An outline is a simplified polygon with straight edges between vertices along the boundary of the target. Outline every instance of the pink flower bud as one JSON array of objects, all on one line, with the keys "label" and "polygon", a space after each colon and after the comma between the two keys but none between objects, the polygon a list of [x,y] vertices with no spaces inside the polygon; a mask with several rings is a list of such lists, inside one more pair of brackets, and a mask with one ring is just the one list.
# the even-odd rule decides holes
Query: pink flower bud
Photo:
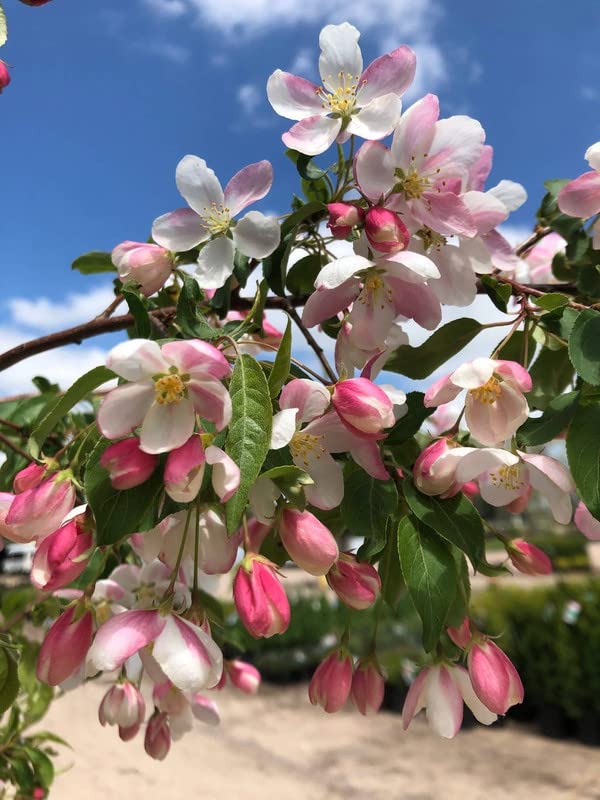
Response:
[{"label": "pink flower bud", "polygon": [[0,60],[0,94],[10,84],[11,80],[11,76],[8,67],[4,61]]},{"label": "pink flower bud", "polygon": [[337,543],[331,532],[310,512],[287,508],[283,511],[279,527],[280,536],[284,546],[292,560],[302,569],[314,576],[321,576],[326,574],[338,558],[339,552]]},{"label": "pink flower bud", "polygon": [[76,603],[68,608],[58,617],[49,630],[40,648],[36,673],[39,680],[51,686],[59,685],[72,675],[84,661],[91,645],[93,632],[93,612],[80,603]]},{"label": "pink flower bud", "polygon": [[510,542],[508,552],[512,564],[522,573],[532,575],[547,575],[552,573],[552,563],[549,557],[538,547],[521,539],[515,539]]},{"label": "pink flower bud", "polygon": [[379,575],[373,566],[364,562],[358,562],[354,556],[348,553],[341,553],[338,560],[327,574],[327,582],[342,602],[353,609],[360,610],[368,608],[377,600],[381,587],[381,581]]},{"label": "pink flower bud", "polygon": [[33,462],[26,467],[18,472],[15,477],[13,483],[13,489],[15,493],[20,493],[38,486],[47,476],[45,466]]},{"label": "pink flower bud", "polygon": [[171,736],[167,713],[155,711],[147,723],[144,744],[144,748],[146,752],[151,758],[161,761],[165,759],[170,749],[171,743]]},{"label": "pink flower bud", "polygon": [[354,378],[336,383],[332,398],[332,403],[342,422],[351,432],[362,438],[373,439],[379,439],[384,438],[383,429],[394,425],[393,403],[383,390],[367,378]]},{"label": "pink flower bud", "polygon": [[443,438],[435,441],[423,450],[417,458],[413,467],[414,482],[418,489],[425,494],[451,496],[459,490],[460,486],[456,484],[455,475],[459,461],[453,454],[460,449],[450,445],[448,439]]},{"label": "pink flower bud", "polygon": [[43,591],[50,592],[65,586],[75,580],[84,570],[87,565],[93,546],[93,533],[83,527],[85,517],[81,515],[75,519],[71,520],[41,541],[34,554],[31,572],[31,580],[32,584]]},{"label": "pink flower bud", "polygon": [[352,679],[351,696],[352,701],[362,715],[377,713],[380,708],[384,698],[385,682],[384,678],[377,666],[371,660],[364,663],[359,663],[355,671]]},{"label": "pink flower bud", "polygon": [[132,726],[127,728],[121,727],[118,728],[119,737],[121,741],[126,742],[132,740],[138,733],[141,727],[141,724],[136,724]]},{"label": "pink flower bud", "polygon": [[337,239],[345,239],[356,225],[360,224],[364,218],[364,213],[363,209],[355,205],[346,203],[330,203],[328,207],[330,217],[327,225],[330,229],[333,236]]},{"label": "pink flower bud", "polygon": [[410,234],[406,226],[398,214],[388,209],[379,207],[372,207],[367,211],[365,222],[365,233],[370,244],[373,248],[381,253],[392,254],[406,249],[410,240]]},{"label": "pink flower bud", "polygon": [[126,682],[113,685],[103,697],[99,707],[99,720],[102,725],[116,725],[125,730],[126,737],[133,727],[139,728],[145,717],[145,703],[140,690],[128,681]]},{"label": "pink flower bud", "polygon": [[168,250],[156,244],[141,243],[126,241],[115,247],[112,253],[112,262],[117,269],[122,282],[133,281],[139,285],[143,294],[149,296],[158,291],[164,284],[171,273],[174,266],[173,259]]},{"label": "pink flower bud", "polygon": [[259,670],[251,664],[238,660],[225,662],[225,668],[232,684],[244,693],[253,695],[257,693],[261,682],[261,676]]},{"label": "pink flower bud", "polygon": [[577,506],[574,517],[574,523],[578,530],[584,534],[589,540],[594,541],[600,540],[600,521],[595,518],[590,512],[584,503],[580,501]]},{"label": "pink flower bud", "polygon": [[320,705],[327,713],[334,713],[340,710],[345,704],[351,691],[353,667],[351,657],[340,652],[336,651],[323,660],[316,669],[309,685],[309,698],[312,705]]},{"label": "pink flower bud", "polygon": [[12,530],[11,541],[28,542],[36,539],[40,539],[58,529],[65,517],[74,506],[76,497],[74,486],[68,478],[61,477],[60,473],[56,473],[51,477],[43,481],[33,488],[28,489],[16,495],[6,516],[6,523]]},{"label": "pink flower bud", "polygon": [[267,638],[287,630],[290,619],[290,606],[285,592],[275,573],[274,567],[260,557],[253,556],[246,559],[239,568],[234,581],[233,592],[235,605],[242,622],[250,634],[256,638],[263,637]]},{"label": "pink flower bud", "polygon": [[199,435],[194,434],[180,447],[173,450],[168,454],[164,472],[165,490],[170,497],[177,502],[188,503],[195,499],[200,489],[203,478],[206,459],[202,441]]},{"label": "pink flower bud", "polygon": [[473,644],[468,655],[468,669],[474,691],[483,704],[491,711],[497,714],[505,714],[511,706],[522,702],[524,695],[523,685],[516,669],[504,652],[490,639]]},{"label": "pink flower bud", "polygon": [[152,475],[158,463],[158,456],[146,453],[139,448],[140,442],[139,437],[131,437],[115,443],[105,449],[100,459],[100,465],[109,472],[111,484],[116,490],[126,490],[141,485]]},{"label": "pink flower bud", "polygon": [[449,637],[454,644],[462,649],[466,649],[472,638],[470,627],[470,622],[468,617],[465,618],[459,627],[447,627],[447,633]]}]

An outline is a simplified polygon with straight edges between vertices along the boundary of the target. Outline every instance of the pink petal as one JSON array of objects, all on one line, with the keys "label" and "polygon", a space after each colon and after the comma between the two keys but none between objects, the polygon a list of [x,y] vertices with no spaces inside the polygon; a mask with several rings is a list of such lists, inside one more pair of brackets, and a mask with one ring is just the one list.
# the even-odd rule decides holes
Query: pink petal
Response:
[{"label": "pink petal", "polygon": [[157,610],[130,610],[115,616],[99,628],[89,653],[88,658],[95,668],[101,671],[112,671],[122,666],[128,658],[156,639],[165,627],[166,618],[161,616]]},{"label": "pink petal", "polygon": [[513,383],[519,389],[523,392],[530,392],[533,386],[531,376],[525,368],[516,362],[503,360],[496,361],[495,372],[504,377],[506,381]]},{"label": "pink petal", "polygon": [[394,164],[407,170],[412,164],[412,157],[421,162],[428,151],[434,134],[434,126],[439,116],[439,101],[435,95],[429,94],[414,104],[403,114],[394,134],[391,149]]},{"label": "pink petal", "polygon": [[401,96],[409,87],[413,81],[416,68],[416,56],[408,46],[404,45],[378,58],[371,63],[363,73],[360,80],[358,98],[360,105],[365,105],[378,97],[391,93]]},{"label": "pink petal", "polygon": [[574,522],[577,528],[591,541],[600,541],[600,521],[593,516],[582,501],[580,501],[575,511]]},{"label": "pink petal", "polygon": [[560,210],[569,216],[587,218],[600,212],[600,173],[592,171],[583,174],[566,185],[559,193],[557,200]]},{"label": "pink petal", "polygon": [[244,208],[266,196],[270,189],[273,181],[273,169],[271,163],[266,160],[248,165],[236,173],[230,180],[224,190],[224,202],[230,213],[231,217],[237,216]]},{"label": "pink petal", "polygon": [[507,219],[509,213],[504,204],[490,193],[479,192],[475,191],[470,191],[461,195],[464,204],[470,212],[476,226],[478,234],[485,234],[492,230]]},{"label": "pink petal", "polygon": [[420,222],[443,235],[459,235],[471,237],[477,234],[477,227],[469,210],[459,195],[449,192],[434,192],[430,191],[424,193],[421,199],[413,201],[410,205],[411,211]]},{"label": "pink petal", "polygon": [[188,384],[189,395],[197,414],[215,424],[218,430],[222,430],[230,421],[232,411],[230,395],[222,384],[212,379],[202,380],[192,379]]},{"label": "pink petal", "polygon": [[355,179],[363,193],[371,200],[376,202],[393,188],[395,180],[394,175],[394,169],[389,148],[381,142],[373,141],[367,141],[360,148],[355,157],[353,166]]},{"label": "pink petal", "polygon": [[152,229],[152,238],[158,244],[174,252],[182,252],[192,249],[209,238],[209,233],[203,223],[201,217],[194,211],[188,207],[178,209],[160,216],[154,221]]},{"label": "pink petal", "polygon": [[443,377],[434,382],[426,391],[424,399],[424,405],[429,408],[443,405],[453,400],[463,390],[452,381],[452,374]]},{"label": "pink petal", "polygon": [[352,304],[360,292],[360,283],[356,278],[351,278],[344,283],[332,289],[321,287],[309,296],[303,311],[302,320],[306,327],[312,327],[334,316]]},{"label": "pink petal", "polygon": [[222,503],[227,502],[239,488],[240,480],[240,471],[238,466],[222,449],[212,445],[206,449],[206,462],[213,466],[212,475],[212,484],[215,491]]},{"label": "pink petal", "polygon": [[269,101],[276,113],[289,119],[297,120],[323,113],[323,102],[320,96],[318,87],[313,83],[305,79],[277,69],[269,78],[267,84],[267,94]]},{"label": "pink petal", "polygon": [[228,377],[231,371],[228,361],[218,349],[204,341],[195,339],[191,340],[167,342],[163,347],[162,352],[169,363],[175,365],[181,373],[190,373],[193,377],[197,376],[201,378],[207,374],[217,379]]},{"label": "pink petal", "polygon": [[407,730],[414,716],[425,707],[424,696],[424,691],[425,683],[431,668],[427,667],[421,670],[410,686],[406,696],[402,711],[402,725],[404,730]]},{"label": "pink petal", "polygon": [[330,404],[331,396],[326,387],[319,383],[308,379],[293,379],[282,390],[279,401],[280,409],[298,409],[297,423],[309,422],[324,413]]},{"label": "pink petal", "polygon": [[445,738],[453,738],[460,729],[463,717],[463,702],[461,694],[450,673],[449,669],[443,665],[431,670],[428,676],[426,688],[427,705],[426,713],[429,724],[436,733]]},{"label": "pink petal", "polygon": [[283,134],[282,139],[286,146],[307,155],[313,156],[324,152],[332,145],[341,128],[342,120],[318,115],[306,118],[297,123],[287,132]]},{"label": "pink petal", "polygon": [[222,653],[210,636],[197,626],[177,616],[171,615],[166,618],[162,631],[156,639],[152,655],[164,673],[179,690],[186,692],[194,692],[215,686],[219,682],[222,672]]},{"label": "pink petal", "polygon": [[482,149],[479,157],[469,169],[469,177],[468,184],[469,188],[475,191],[483,191],[487,179],[491,171],[493,158],[493,148],[489,145],[484,145]]}]

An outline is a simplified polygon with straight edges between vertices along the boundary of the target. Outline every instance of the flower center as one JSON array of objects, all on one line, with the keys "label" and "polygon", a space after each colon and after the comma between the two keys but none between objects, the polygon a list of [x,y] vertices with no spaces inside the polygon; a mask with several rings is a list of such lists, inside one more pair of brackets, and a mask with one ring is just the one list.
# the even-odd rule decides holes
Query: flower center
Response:
[{"label": "flower center", "polygon": [[400,180],[395,190],[403,193],[407,199],[418,199],[431,185],[428,177],[419,174],[415,168],[412,166],[406,174],[400,169],[396,169],[395,174]]},{"label": "flower center", "polygon": [[230,209],[222,204],[212,203],[210,207],[205,207],[201,216],[204,225],[212,236],[226,233],[230,227],[231,221],[231,216]]},{"label": "flower center", "polygon": [[392,303],[392,294],[391,290],[387,285],[381,275],[375,271],[368,271],[365,276],[363,287],[358,299],[359,302],[373,307],[378,303],[383,310],[386,303]]},{"label": "flower center", "polygon": [[477,388],[470,390],[470,394],[477,400],[485,404],[492,404],[498,400],[502,393],[500,382],[496,377],[492,376],[485,384]]},{"label": "flower center", "polygon": [[520,464],[516,464],[510,466],[506,465],[501,467],[495,472],[489,473],[489,478],[493,485],[511,491],[515,491],[519,490],[524,486],[524,482],[521,477]]},{"label": "flower center", "polygon": [[[317,94],[322,100],[322,107],[332,113],[348,119],[355,109],[360,76],[353,76],[340,70],[338,74],[338,85],[334,92],[328,92],[325,88],[321,87],[317,90]],[[329,76],[331,82],[331,76]]]},{"label": "flower center", "polygon": [[323,436],[317,436],[306,433],[298,432],[293,437],[289,445],[292,457],[302,462],[307,467],[311,456],[318,460],[325,452],[325,448],[319,443]]},{"label": "flower center", "polygon": [[422,239],[425,249],[434,248],[439,252],[447,243],[447,238],[427,227],[424,227],[417,232],[417,235]]},{"label": "flower center", "polygon": [[155,399],[158,404],[176,404],[182,401],[186,395],[186,391],[185,384],[180,375],[176,374],[168,374],[155,379]]}]

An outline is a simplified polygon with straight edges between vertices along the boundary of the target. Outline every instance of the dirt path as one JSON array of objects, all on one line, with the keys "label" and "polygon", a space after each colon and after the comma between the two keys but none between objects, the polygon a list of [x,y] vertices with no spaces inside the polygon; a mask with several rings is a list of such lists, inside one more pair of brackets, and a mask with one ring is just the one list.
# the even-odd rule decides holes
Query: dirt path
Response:
[{"label": "dirt path", "polygon": [[174,745],[166,761],[158,764],[145,756],[141,737],[125,745],[119,741],[114,728],[102,728],[96,721],[97,706],[104,689],[96,682],[67,695],[56,702],[44,725],[68,739],[75,749],[62,758],[62,764],[73,766],[57,778],[51,797],[57,800],[130,800],[141,797],[151,800],[179,800],[193,797],[199,800],[421,800],[536,800],[597,800],[600,796],[600,751],[575,744],[557,742],[530,734],[519,725],[490,730],[477,727],[448,742],[431,735],[425,723],[419,720],[408,734],[402,732],[399,715],[384,713],[365,719],[350,709],[331,717],[307,704],[305,686],[286,689],[264,688],[257,697],[247,698],[229,691],[218,694],[223,722],[219,729],[200,726]]}]

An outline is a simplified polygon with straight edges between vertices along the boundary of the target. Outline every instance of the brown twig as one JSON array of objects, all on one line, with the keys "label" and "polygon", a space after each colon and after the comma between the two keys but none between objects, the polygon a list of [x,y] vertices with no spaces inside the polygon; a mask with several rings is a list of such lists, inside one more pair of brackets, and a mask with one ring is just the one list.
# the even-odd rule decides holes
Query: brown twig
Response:
[{"label": "brown twig", "polygon": [[338,379],[335,372],[328,361],[323,350],[311,333],[304,325],[300,316],[289,300],[286,309],[288,314],[293,320],[303,335],[305,339],[316,355],[327,375],[334,384]]},{"label": "brown twig", "polygon": [[28,461],[33,461],[31,455],[17,445],[12,442],[9,438],[0,433],[0,442],[13,451],[24,458]]},{"label": "brown twig", "polygon": [[531,236],[515,248],[515,254],[520,257],[524,254],[536,244],[552,232],[550,227],[537,226]]},{"label": "brown twig", "polygon": [[0,418],[0,425],[7,427],[15,431],[15,432],[22,433],[24,427],[20,425],[4,418]]}]

